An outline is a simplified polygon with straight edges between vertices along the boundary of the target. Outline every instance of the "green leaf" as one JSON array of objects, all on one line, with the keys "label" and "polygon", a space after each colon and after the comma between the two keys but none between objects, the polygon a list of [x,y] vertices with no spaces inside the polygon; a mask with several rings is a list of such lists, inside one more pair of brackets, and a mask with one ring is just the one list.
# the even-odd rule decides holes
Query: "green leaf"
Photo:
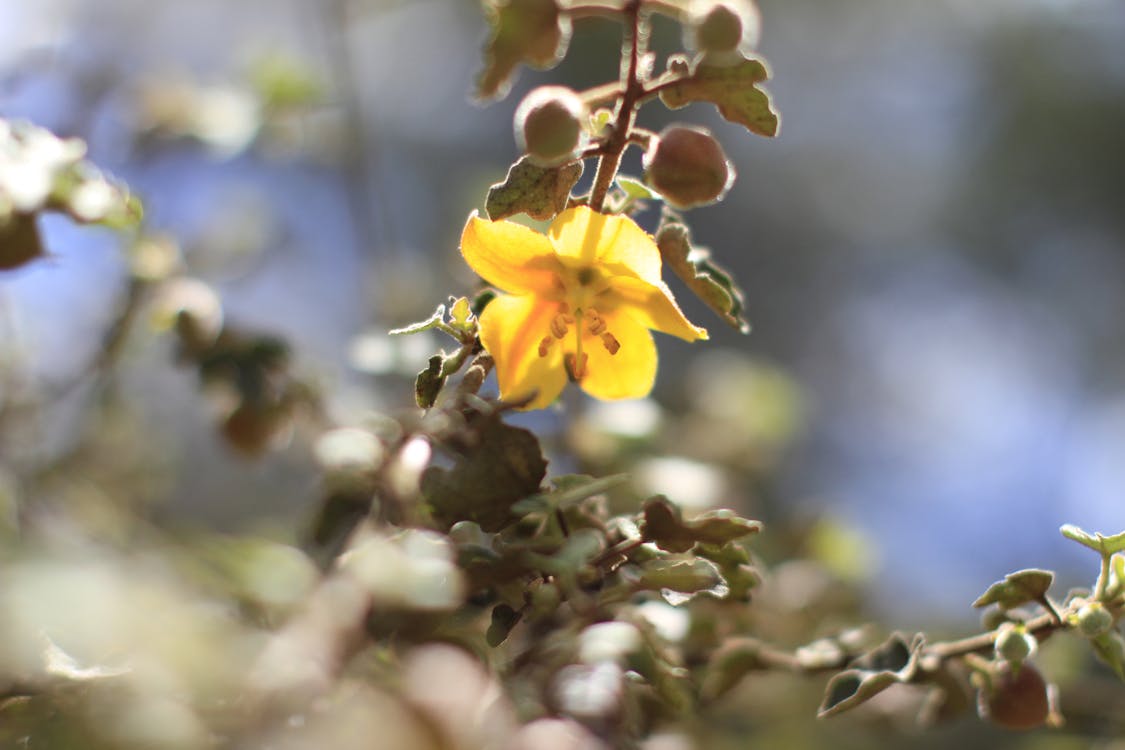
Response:
[{"label": "green leaf", "polygon": [[761,577],[758,571],[751,563],[749,553],[738,543],[728,543],[722,545],[700,544],[694,549],[696,554],[714,562],[719,566],[720,572],[730,589],[727,599],[735,601],[749,601],[751,591],[761,583]]},{"label": "green leaf", "polygon": [[1004,580],[993,583],[972,605],[976,608],[996,604],[1002,609],[1006,610],[1014,608],[1026,603],[1040,601],[1053,583],[1054,572],[1038,569],[1026,569],[1006,575]]},{"label": "green leaf", "polygon": [[1098,658],[1109,666],[1121,680],[1125,682],[1125,639],[1118,631],[1110,631],[1100,635],[1090,641]]},{"label": "green leaf", "polygon": [[490,187],[486,200],[485,209],[490,219],[494,221],[524,212],[535,220],[548,220],[566,208],[571,190],[583,173],[583,164],[577,161],[555,167],[542,167],[534,164],[525,155],[511,166],[504,181]]},{"label": "green leaf", "polygon": [[483,416],[478,415],[471,420],[468,431],[476,438],[471,445],[459,446],[457,462],[449,470],[431,466],[422,476],[422,492],[432,508],[436,519],[450,527],[458,521],[468,520],[476,522],[486,531],[497,531],[515,520],[510,510],[514,502],[537,492],[546,472],[546,463],[537,439],[531,432],[504,424],[497,415]]},{"label": "green leaf", "polygon": [[742,518],[728,510],[719,510],[705,513],[690,521],[683,521],[679,508],[663,496],[658,495],[645,502],[640,530],[645,541],[653,542],[662,549],[671,552],[688,552],[697,543],[720,545],[759,531],[762,523]]},{"label": "green leaf", "polygon": [[558,62],[565,53],[570,33],[570,24],[568,19],[560,15],[556,0],[486,0],[484,8],[492,33],[484,48],[484,67],[477,80],[477,97],[483,100],[503,96],[507,92],[516,69],[521,63],[542,69],[550,68]]},{"label": "green leaf", "polygon": [[823,718],[845,712],[865,702],[892,685],[911,682],[916,671],[918,655],[923,645],[922,636],[916,636],[908,645],[902,635],[895,633],[883,644],[854,662],[852,667],[835,675],[826,686],[825,698],[818,710],[818,718]]},{"label": "green leaf", "polygon": [[10,215],[6,221],[0,221],[0,271],[16,269],[35,259],[45,255],[34,215],[16,213]]},{"label": "green leaf", "polygon": [[617,474],[600,478],[596,478],[585,475],[562,475],[552,478],[551,482],[556,489],[551,492],[538,494],[524,499],[514,504],[511,509],[515,514],[524,515],[528,513],[549,511],[557,508],[564,509],[577,504],[586,499],[605,492],[628,479],[627,474]]},{"label": "green leaf", "polygon": [[659,558],[646,562],[642,567],[638,587],[643,590],[662,590],[666,589],[683,594],[690,594],[712,590],[723,583],[717,567],[709,561],[701,558]]},{"label": "green leaf", "polygon": [[441,373],[443,368],[443,356],[435,355],[429,359],[427,368],[419,372],[415,381],[415,396],[417,405],[421,408],[428,409],[433,406],[445,383],[446,379]]},{"label": "green leaf", "polygon": [[443,324],[445,312],[445,305],[438,305],[433,314],[426,320],[410,324],[404,327],[391,330],[388,334],[392,336],[414,334],[429,330]]},{"label": "green leaf", "polygon": [[701,695],[708,703],[722,696],[739,683],[746,674],[760,667],[761,662],[758,656],[763,646],[759,640],[748,637],[728,638],[711,656],[702,680]]},{"label": "green leaf", "polygon": [[1076,526],[1067,524],[1060,527],[1060,531],[1064,536],[1106,556],[1125,551],[1125,531],[1108,537],[1098,533],[1091,534]]},{"label": "green leaf", "polygon": [[731,122],[744,126],[753,133],[770,137],[777,135],[781,118],[774,108],[769,93],[757,85],[769,77],[769,71],[764,61],[754,58],[745,58],[732,65],[710,63],[705,55],[694,60],[688,77],[661,90],[660,98],[670,109],[679,109],[694,101],[705,101],[715,104],[724,118]]},{"label": "green leaf", "polygon": [[661,196],[653,189],[638,179],[621,175],[617,175],[616,180],[617,184],[625,193],[630,198],[638,200],[660,200]]},{"label": "green leaf", "polygon": [[689,231],[685,225],[675,220],[669,220],[668,214],[657,233],[656,239],[663,261],[689,288],[698,297],[729,324],[743,333],[749,333],[750,326],[743,316],[743,296],[741,290],[726,271],[711,261],[709,252],[703,248],[693,248]]}]

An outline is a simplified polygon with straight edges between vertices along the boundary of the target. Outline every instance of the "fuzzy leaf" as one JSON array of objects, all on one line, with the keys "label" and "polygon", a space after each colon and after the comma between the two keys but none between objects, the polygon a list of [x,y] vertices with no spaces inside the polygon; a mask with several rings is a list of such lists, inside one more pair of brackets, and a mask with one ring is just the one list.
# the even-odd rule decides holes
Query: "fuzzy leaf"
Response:
[{"label": "fuzzy leaf", "polygon": [[506,94],[516,69],[521,63],[542,69],[554,66],[565,54],[570,32],[570,22],[560,15],[556,0],[485,0],[484,9],[492,32],[484,48],[484,67],[477,80],[477,97],[483,100],[500,97]]},{"label": "fuzzy leaf", "polygon": [[694,101],[706,101],[715,104],[724,118],[731,122],[744,126],[753,133],[770,137],[777,135],[780,124],[780,116],[773,107],[769,93],[756,85],[770,76],[764,61],[753,58],[746,58],[733,65],[711,64],[704,55],[694,60],[688,77],[663,89],[660,94],[662,100],[670,109],[679,109]]},{"label": "fuzzy leaf", "polygon": [[491,187],[486,198],[485,210],[491,220],[497,220],[521,213],[525,213],[537,221],[550,219],[566,207],[571,190],[581,176],[583,169],[582,162],[573,162],[556,167],[542,167],[534,164],[525,155],[511,166],[504,181]]},{"label": "fuzzy leaf", "polygon": [[984,607],[994,603],[1004,610],[1012,609],[1026,603],[1038,601],[1046,594],[1053,582],[1054,574],[1050,571],[1035,569],[1026,569],[1006,575],[1003,581],[994,582],[972,605],[977,608]]},{"label": "fuzzy leaf", "polygon": [[641,529],[644,540],[653,542],[660,548],[670,552],[687,552],[697,543],[720,545],[761,530],[761,523],[742,518],[728,510],[719,510],[705,513],[690,521],[683,521],[679,508],[665,497],[659,495],[647,500],[644,506]]},{"label": "fuzzy leaf", "polygon": [[746,637],[728,638],[711,656],[701,687],[701,694],[705,700],[711,701],[722,696],[739,683],[746,674],[760,667],[759,654],[763,646],[757,639]]},{"label": "fuzzy leaf", "polygon": [[1076,526],[1068,524],[1061,527],[1060,531],[1064,536],[1107,556],[1119,552],[1125,551],[1125,531],[1108,537],[1098,533],[1091,534]]},{"label": "fuzzy leaf", "polygon": [[696,554],[717,564],[723,577],[730,589],[728,599],[736,601],[750,601],[750,591],[761,583],[761,577],[758,571],[751,563],[749,554],[740,544],[728,543],[722,545],[700,544],[695,549]]},{"label": "fuzzy leaf", "polygon": [[446,308],[445,305],[438,305],[434,312],[428,319],[389,331],[389,336],[404,335],[419,333],[434,328],[443,323]]},{"label": "fuzzy leaf", "polygon": [[856,707],[894,684],[910,682],[917,668],[917,659],[924,640],[917,635],[909,645],[901,634],[896,633],[880,646],[856,660],[852,667],[835,675],[828,683],[824,700],[818,711],[818,719],[842,713]]},{"label": "fuzzy leaf", "polygon": [[513,512],[521,515],[533,512],[541,512],[560,508],[565,509],[622,483],[629,477],[625,473],[596,478],[585,475],[563,475],[552,478],[551,482],[555,488],[552,492],[534,495],[518,502],[512,506]]},{"label": "fuzzy leaf", "polygon": [[537,492],[546,472],[546,463],[537,439],[530,431],[505,425],[497,416],[476,417],[473,426],[477,432],[477,440],[470,446],[461,447],[456,463],[449,470],[431,466],[422,476],[422,492],[432,508],[436,519],[449,526],[459,521],[468,520],[476,522],[486,531],[497,531],[515,519],[510,510],[514,502]]},{"label": "fuzzy leaf", "polygon": [[1108,665],[1121,680],[1125,682],[1125,639],[1118,631],[1111,631],[1102,634],[1091,640],[1092,645],[1097,656]]},{"label": "fuzzy leaf", "polygon": [[659,200],[660,196],[654,189],[637,179],[621,175],[617,175],[616,180],[617,184],[625,193],[630,198],[638,200]]},{"label": "fuzzy leaf", "polygon": [[743,333],[750,332],[750,326],[743,316],[743,296],[741,290],[726,271],[711,261],[709,252],[705,248],[692,248],[689,230],[680,222],[666,219],[655,236],[664,263],[705,303],[729,324]]},{"label": "fuzzy leaf", "polygon": [[419,372],[415,381],[415,396],[417,405],[421,408],[428,409],[433,406],[445,383],[446,378],[441,375],[444,358],[440,355],[434,355],[429,359],[427,368]]},{"label": "fuzzy leaf", "polygon": [[684,594],[688,594],[710,590],[723,583],[717,567],[709,561],[699,558],[661,558],[649,561],[643,565],[638,587],[647,590],[660,590],[665,589]]}]

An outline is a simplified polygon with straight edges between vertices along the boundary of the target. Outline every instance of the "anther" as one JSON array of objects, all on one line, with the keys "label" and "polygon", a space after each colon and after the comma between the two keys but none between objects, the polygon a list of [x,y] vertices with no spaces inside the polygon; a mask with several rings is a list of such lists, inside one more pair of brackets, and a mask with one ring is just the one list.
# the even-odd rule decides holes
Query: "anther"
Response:
[{"label": "anther", "polygon": [[552,337],[547,336],[542,338],[538,346],[538,353],[539,357],[546,357],[549,351],[550,346],[553,341]]},{"label": "anther", "polygon": [[574,353],[567,353],[565,360],[568,372],[573,381],[579,381],[585,376],[588,357],[584,352],[579,359]]},{"label": "anther", "polygon": [[567,315],[560,313],[553,318],[550,324],[550,331],[553,336],[558,339],[564,338],[568,332],[568,328]]},{"label": "anther", "polygon": [[601,334],[601,339],[604,346],[610,355],[614,355],[620,350],[620,344],[616,338],[610,333],[606,332]]},{"label": "anther", "polygon": [[587,330],[591,335],[598,336],[605,332],[607,325],[605,321],[596,310],[591,309],[586,312],[586,316],[588,323]]}]

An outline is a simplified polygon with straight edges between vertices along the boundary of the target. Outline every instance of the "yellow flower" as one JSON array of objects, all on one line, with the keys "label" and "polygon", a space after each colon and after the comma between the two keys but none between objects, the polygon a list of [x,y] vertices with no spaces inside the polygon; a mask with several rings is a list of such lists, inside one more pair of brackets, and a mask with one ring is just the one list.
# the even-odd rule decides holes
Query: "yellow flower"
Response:
[{"label": "yellow flower", "polygon": [[494,359],[501,397],[512,401],[535,394],[527,409],[543,408],[558,398],[569,377],[590,395],[602,399],[640,398],[650,393],[655,377],[658,356],[649,328],[690,341],[707,338],[707,330],[694,326],[683,315],[661,277],[661,258],[654,240],[628,217],[603,215],[583,206],[559,213],[544,235],[510,221],[491,222],[472,214],[463,232],[460,249],[468,265],[489,283],[508,293],[493,298],[479,317],[480,341]]}]

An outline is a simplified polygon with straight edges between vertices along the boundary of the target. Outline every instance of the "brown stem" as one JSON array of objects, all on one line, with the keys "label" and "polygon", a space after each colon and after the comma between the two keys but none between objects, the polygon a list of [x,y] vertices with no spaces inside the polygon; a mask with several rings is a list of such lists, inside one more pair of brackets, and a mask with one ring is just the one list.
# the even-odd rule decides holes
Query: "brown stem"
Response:
[{"label": "brown stem", "polygon": [[643,84],[639,79],[639,67],[642,32],[640,20],[641,0],[627,0],[622,10],[625,22],[623,48],[628,47],[628,64],[624,74],[624,91],[619,102],[616,118],[612,131],[605,144],[605,153],[600,157],[589,204],[594,211],[602,211],[609,188],[616,176],[624,150],[628,144],[639,98],[644,92]]}]

